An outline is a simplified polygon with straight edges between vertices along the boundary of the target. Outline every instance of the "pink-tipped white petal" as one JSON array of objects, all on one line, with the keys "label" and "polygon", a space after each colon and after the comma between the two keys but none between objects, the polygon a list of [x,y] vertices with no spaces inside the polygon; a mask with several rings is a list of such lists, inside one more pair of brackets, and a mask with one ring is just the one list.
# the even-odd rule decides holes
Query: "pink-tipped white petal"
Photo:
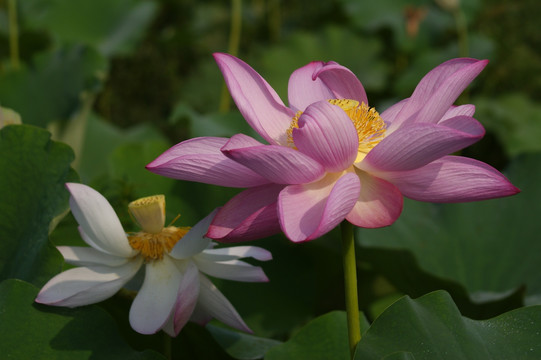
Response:
[{"label": "pink-tipped white petal", "polygon": [[396,185],[404,195],[415,200],[431,202],[462,202],[482,200],[513,195],[520,191],[514,186],[498,171],[485,163],[469,158],[454,156],[446,156],[421,168],[410,171],[398,172],[391,172],[382,174],[386,179]]},{"label": "pink-tipped white petal", "polygon": [[111,267],[122,265],[128,262],[131,258],[120,257],[108,254],[90,247],[57,246],[58,249],[67,263],[77,266],[91,266],[100,265],[113,266]]},{"label": "pink-tipped white petal", "polygon": [[[298,124],[299,127],[294,129],[292,134],[294,142],[299,151],[313,158],[323,165],[328,172],[336,172],[344,170],[350,166],[354,161],[357,155],[359,143],[358,135],[354,125],[346,113],[338,105],[332,105],[326,101],[322,101],[309,106],[299,119]],[[291,182],[288,184],[295,184]]]},{"label": "pink-tipped white petal", "polygon": [[184,259],[200,253],[207,248],[210,243],[210,239],[205,236],[212,221],[219,209],[216,209],[191,228],[188,233],[181,238],[175,245],[169,254],[172,257],[178,259]]},{"label": "pink-tipped white petal", "polygon": [[364,103],[368,106],[368,101],[366,93],[361,83],[352,71],[347,68],[336,63],[330,62],[321,68],[313,75],[322,80],[325,85],[331,90],[334,96],[333,99],[349,99],[358,101],[360,103]]},{"label": "pink-tipped white petal", "polygon": [[205,275],[199,273],[200,287],[200,294],[196,310],[200,319],[211,317],[216,319],[230,326],[239,330],[251,333],[252,332],[242,319],[231,303],[227,299]]},{"label": "pink-tipped white petal", "polygon": [[484,60],[480,61],[475,59],[465,58],[457,58],[443,63],[432,70],[421,80],[407,103],[396,117],[392,124],[391,131],[405,123],[410,121],[435,123],[440,120],[445,113],[451,106],[459,95],[469,84],[483,69],[489,61]]},{"label": "pink-tipped white petal", "polygon": [[157,174],[181,180],[192,181],[229,187],[238,187],[240,188],[258,186],[269,182],[251,170],[227,158],[220,150],[226,144],[229,139],[225,138],[211,137],[203,137],[201,138],[194,138],[180,143],[172,147],[146,166],[147,170]]},{"label": "pink-tipped white petal", "polygon": [[182,278],[181,274],[172,260],[168,256],[164,256],[161,261],[153,261],[146,264],[145,269],[145,278],[142,286],[134,300],[130,309],[129,318],[130,323],[133,329],[142,334],[154,334],[164,326],[172,312],[177,299],[178,292]]},{"label": "pink-tipped white petal", "polygon": [[97,191],[85,185],[76,183],[67,183],[66,186],[71,194],[70,201],[70,208],[75,218],[84,232],[89,237],[98,245],[99,249],[104,251],[112,255],[123,257],[130,257],[135,255],[136,251],[130,247],[127,237],[117,216],[109,202]]},{"label": "pink-tipped white petal", "polygon": [[271,144],[287,144],[286,132],[293,116],[294,112],[285,106],[276,93],[270,86],[257,72],[244,62],[237,58],[228,54],[215,53],[214,57],[224,77],[227,86],[240,112],[253,129]]},{"label": "pink-tipped white petal", "polygon": [[357,226],[367,228],[377,228],[390,225],[396,221],[401,213],[403,206],[403,198],[397,187],[386,181],[370,175],[362,171],[358,170],[356,172],[360,179],[361,185],[361,192],[358,199],[350,213],[346,216],[346,220]]},{"label": "pink-tipped white petal", "polygon": [[238,281],[249,282],[267,282],[268,280],[261,267],[255,266],[239,260],[231,260],[216,262],[210,260],[204,256],[197,255],[192,258],[200,271],[208,275],[219,278]]},{"label": "pink-tipped white petal", "polygon": [[285,234],[291,241],[300,242],[315,239],[330,231],[342,221],[355,205],[360,193],[360,186],[359,178],[353,173],[347,173],[343,175],[335,174],[329,174],[323,179],[313,183],[300,185],[292,185],[285,188],[280,194],[278,200],[279,217],[281,226]]},{"label": "pink-tipped white petal", "polygon": [[232,242],[253,240],[273,235],[280,232],[280,227],[278,221],[276,206],[278,195],[283,188],[283,185],[266,185],[260,187],[248,189],[236,195],[223,206],[216,215],[209,228],[207,235],[209,238],[224,242]]},{"label": "pink-tipped white petal", "polygon": [[479,140],[484,134],[484,128],[475,126],[479,123],[468,120],[463,121],[459,119],[448,124],[458,127],[455,129],[447,126],[432,124],[416,124],[404,126],[394,132],[385,138],[369,152],[362,162],[355,164],[358,168],[369,172],[386,171],[402,171],[415,169],[425,165],[443,156],[468,146]]},{"label": "pink-tipped white petal", "polygon": [[236,139],[247,137],[244,135],[236,135],[222,148],[222,152],[230,158],[254,171],[271,182],[279,184],[294,184],[310,182],[318,179],[322,177],[324,173],[324,169],[322,165],[310,157],[300,152],[288,147],[273,145],[264,145],[244,147],[244,140],[238,141]]},{"label": "pink-tipped white petal", "polygon": [[198,302],[190,318],[190,321],[198,324],[202,326],[204,326],[209,322],[212,320],[212,316],[208,315],[204,310]]},{"label": "pink-tipped white petal", "polygon": [[327,85],[324,84],[323,81],[315,76],[318,70],[325,66],[325,63],[320,61],[314,61],[294,71],[289,78],[288,89],[288,98],[290,107],[296,112],[305,110],[311,104],[322,100],[326,100],[335,98],[334,95]]},{"label": "pink-tipped white petal", "polygon": [[222,261],[233,260],[250,257],[260,261],[267,261],[272,259],[272,254],[267,250],[259,247],[253,246],[235,246],[231,247],[222,248],[214,249],[208,249],[203,251],[199,256],[204,257],[210,261]]},{"label": "pink-tipped white petal", "polygon": [[136,273],[139,269],[142,263],[142,258],[138,258],[123,265],[115,267],[103,266],[81,267],[71,269],[61,273],[52,278],[40,291],[35,301],[39,303],[56,306],[75,307],[96,303],[104,300],[112,296],[130,280]]},{"label": "pink-tipped white petal", "polygon": [[446,120],[454,117],[463,116],[471,117],[474,115],[475,111],[475,106],[470,104],[466,104],[466,105],[455,106],[451,106],[443,116],[438,122],[439,123]]},{"label": "pink-tipped white petal", "polygon": [[174,336],[176,337],[189,320],[196,306],[199,295],[199,272],[196,265],[191,261],[190,261],[183,265],[182,277],[177,298],[172,315],[173,329]]}]

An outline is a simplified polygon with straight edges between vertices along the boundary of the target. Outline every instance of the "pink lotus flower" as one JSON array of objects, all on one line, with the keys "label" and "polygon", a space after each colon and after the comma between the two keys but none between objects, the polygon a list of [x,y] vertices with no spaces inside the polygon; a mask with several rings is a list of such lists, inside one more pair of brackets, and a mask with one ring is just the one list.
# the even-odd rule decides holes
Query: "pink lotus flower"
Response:
[{"label": "pink lotus flower", "polygon": [[232,187],[249,188],[231,199],[214,218],[207,234],[211,238],[223,241],[248,240],[268,236],[282,230],[289,239],[296,242],[314,239],[330,231],[344,219],[359,227],[376,228],[391,225],[401,214],[404,196],[420,201],[437,202],[465,202],[512,195],[519,191],[499,172],[485,163],[468,158],[447,155],[475,143],[484,136],[484,127],[472,117],[475,109],[473,105],[452,106],[458,96],[486,65],[488,61],[463,58],[450,60],[436,67],[423,78],[410,97],[392,106],[381,114],[369,107],[365,90],[360,82],[350,70],[336,63],[313,62],[293,72],[288,85],[289,108],[285,106],[276,93],[260,75],[244,62],[228,54],[214,54],[234,101],[245,119],[269,144],[264,144],[246,135],[238,134],[229,139],[213,137],[194,138],[180,143],[165,152],[146,167],[152,172],[174,178]]}]

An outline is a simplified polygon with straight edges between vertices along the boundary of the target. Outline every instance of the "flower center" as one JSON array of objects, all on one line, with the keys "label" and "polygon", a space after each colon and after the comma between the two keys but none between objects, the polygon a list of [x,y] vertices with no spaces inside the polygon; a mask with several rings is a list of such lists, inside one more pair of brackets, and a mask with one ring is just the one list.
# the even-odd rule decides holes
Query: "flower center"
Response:
[{"label": "flower center", "polygon": [[163,258],[164,253],[169,253],[177,242],[189,231],[190,227],[178,227],[172,226],[164,227],[165,221],[165,197],[162,195],[155,195],[136,200],[130,203],[128,207],[130,214],[141,228],[142,231],[128,235],[128,239],[129,243],[132,248],[139,251],[142,256],[148,261],[153,260],[158,260]]},{"label": "flower center", "polygon": [[182,227],[168,226],[159,233],[138,232],[128,237],[129,243],[132,248],[139,251],[142,256],[148,261],[153,260],[159,260],[163,258],[164,253],[169,253],[177,242],[189,231],[190,227]]},{"label": "flower center", "polygon": [[[332,99],[327,101],[343,109],[351,120],[355,127],[358,135],[359,141],[358,154],[355,162],[361,161],[371,149],[375,147],[384,137],[386,129],[386,125],[377,111],[373,108],[368,107],[364,102],[360,104],[357,100],[343,99]],[[293,118],[289,128],[286,132],[289,146],[296,149],[293,138],[293,129],[298,128],[298,121],[303,112],[299,111]]]}]

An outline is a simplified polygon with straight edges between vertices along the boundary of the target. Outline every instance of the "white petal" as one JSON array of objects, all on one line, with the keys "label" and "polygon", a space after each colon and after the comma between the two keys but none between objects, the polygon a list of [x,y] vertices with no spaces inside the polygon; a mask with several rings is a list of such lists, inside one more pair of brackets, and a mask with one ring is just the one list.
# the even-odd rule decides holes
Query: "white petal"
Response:
[{"label": "white petal", "polygon": [[189,320],[196,306],[199,295],[199,290],[200,286],[199,279],[199,272],[197,266],[191,260],[187,264],[185,269],[182,273],[182,279],[178,293],[177,299],[172,316],[174,336],[178,335],[178,334]]},{"label": "white petal", "polygon": [[242,258],[251,257],[258,260],[263,261],[267,261],[272,259],[272,254],[268,251],[262,248],[254,246],[233,246],[235,247],[230,247],[215,249],[205,249],[202,253],[198,255],[212,261],[221,261],[234,260]]},{"label": "white petal", "polygon": [[70,201],[70,206],[72,213],[86,235],[97,245],[98,249],[103,250],[110,254],[125,257],[130,257],[135,255],[136,251],[130,247],[127,237],[117,216],[110,204],[99,192],[85,185],[76,183],[68,183],[66,185],[71,194]]},{"label": "white petal", "polygon": [[207,277],[202,274],[199,275],[200,285],[200,292],[197,309],[197,314],[199,318],[205,318],[204,314],[212,317],[230,326],[243,331],[252,332],[244,322],[232,305]]},{"label": "white petal", "polygon": [[173,261],[167,255],[161,260],[153,261],[147,264],[145,268],[145,278],[142,287],[133,302],[130,311],[129,318],[132,328],[136,331],[142,334],[153,334],[160,330],[166,323],[173,310],[176,300],[182,276]]},{"label": "white petal", "polygon": [[129,258],[120,257],[108,254],[90,247],[57,246],[58,249],[67,263],[77,266],[93,266],[98,265],[117,266],[122,265],[128,262]]},{"label": "white petal", "polygon": [[212,320],[212,316],[209,315],[202,309],[200,304],[198,303],[195,308],[190,318],[190,321],[194,322],[202,326],[204,326],[209,322]]},{"label": "white petal", "polygon": [[185,259],[201,252],[209,246],[211,239],[204,237],[208,230],[209,226],[218,210],[216,209],[191,228],[189,232],[181,238],[173,248],[169,254],[172,257],[178,259]]},{"label": "white petal", "polygon": [[233,260],[218,262],[210,261],[201,256],[195,256],[193,259],[200,271],[217,278],[239,281],[252,282],[267,282],[268,279],[261,268],[239,260]]},{"label": "white petal", "polygon": [[118,267],[100,266],[74,268],[61,273],[50,280],[41,290],[36,299],[36,302],[50,305],[72,307],[87,305],[99,302],[112,296],[135,275],[142,263],[142,258],[138,258]]},{"label": "white petal", "polygon": [[174,331],[174,315],[175,314],[171,313],[166,322],[163,326],[162,329],[165,333],[171,337],[176,337],[177,335]]},{"label": "white petal", "polygon": [[176,337],[185,325],[191,318],[196,306],[199,295],[199,272],[195,264],[191,261],[186,261],[186,263],[179,266],[183,277],[181,283],[173,312],[172,312],[162,330],[172,337]]}]

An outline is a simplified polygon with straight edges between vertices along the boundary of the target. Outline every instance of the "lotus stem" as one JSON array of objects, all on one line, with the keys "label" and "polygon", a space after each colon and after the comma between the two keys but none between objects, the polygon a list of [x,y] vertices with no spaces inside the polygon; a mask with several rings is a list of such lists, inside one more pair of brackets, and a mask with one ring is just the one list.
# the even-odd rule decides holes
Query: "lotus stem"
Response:
[{"label": "lotus stem", "polygon": [[352,224],[345,220],[341,224],[342,250],[343,266],[344,270],[345,298],[347,317],[348,333],[349,347],[352,360],[353,359],[356,347],[361,338],[358,301],[356,264],[355,249],[354,233]]}]

